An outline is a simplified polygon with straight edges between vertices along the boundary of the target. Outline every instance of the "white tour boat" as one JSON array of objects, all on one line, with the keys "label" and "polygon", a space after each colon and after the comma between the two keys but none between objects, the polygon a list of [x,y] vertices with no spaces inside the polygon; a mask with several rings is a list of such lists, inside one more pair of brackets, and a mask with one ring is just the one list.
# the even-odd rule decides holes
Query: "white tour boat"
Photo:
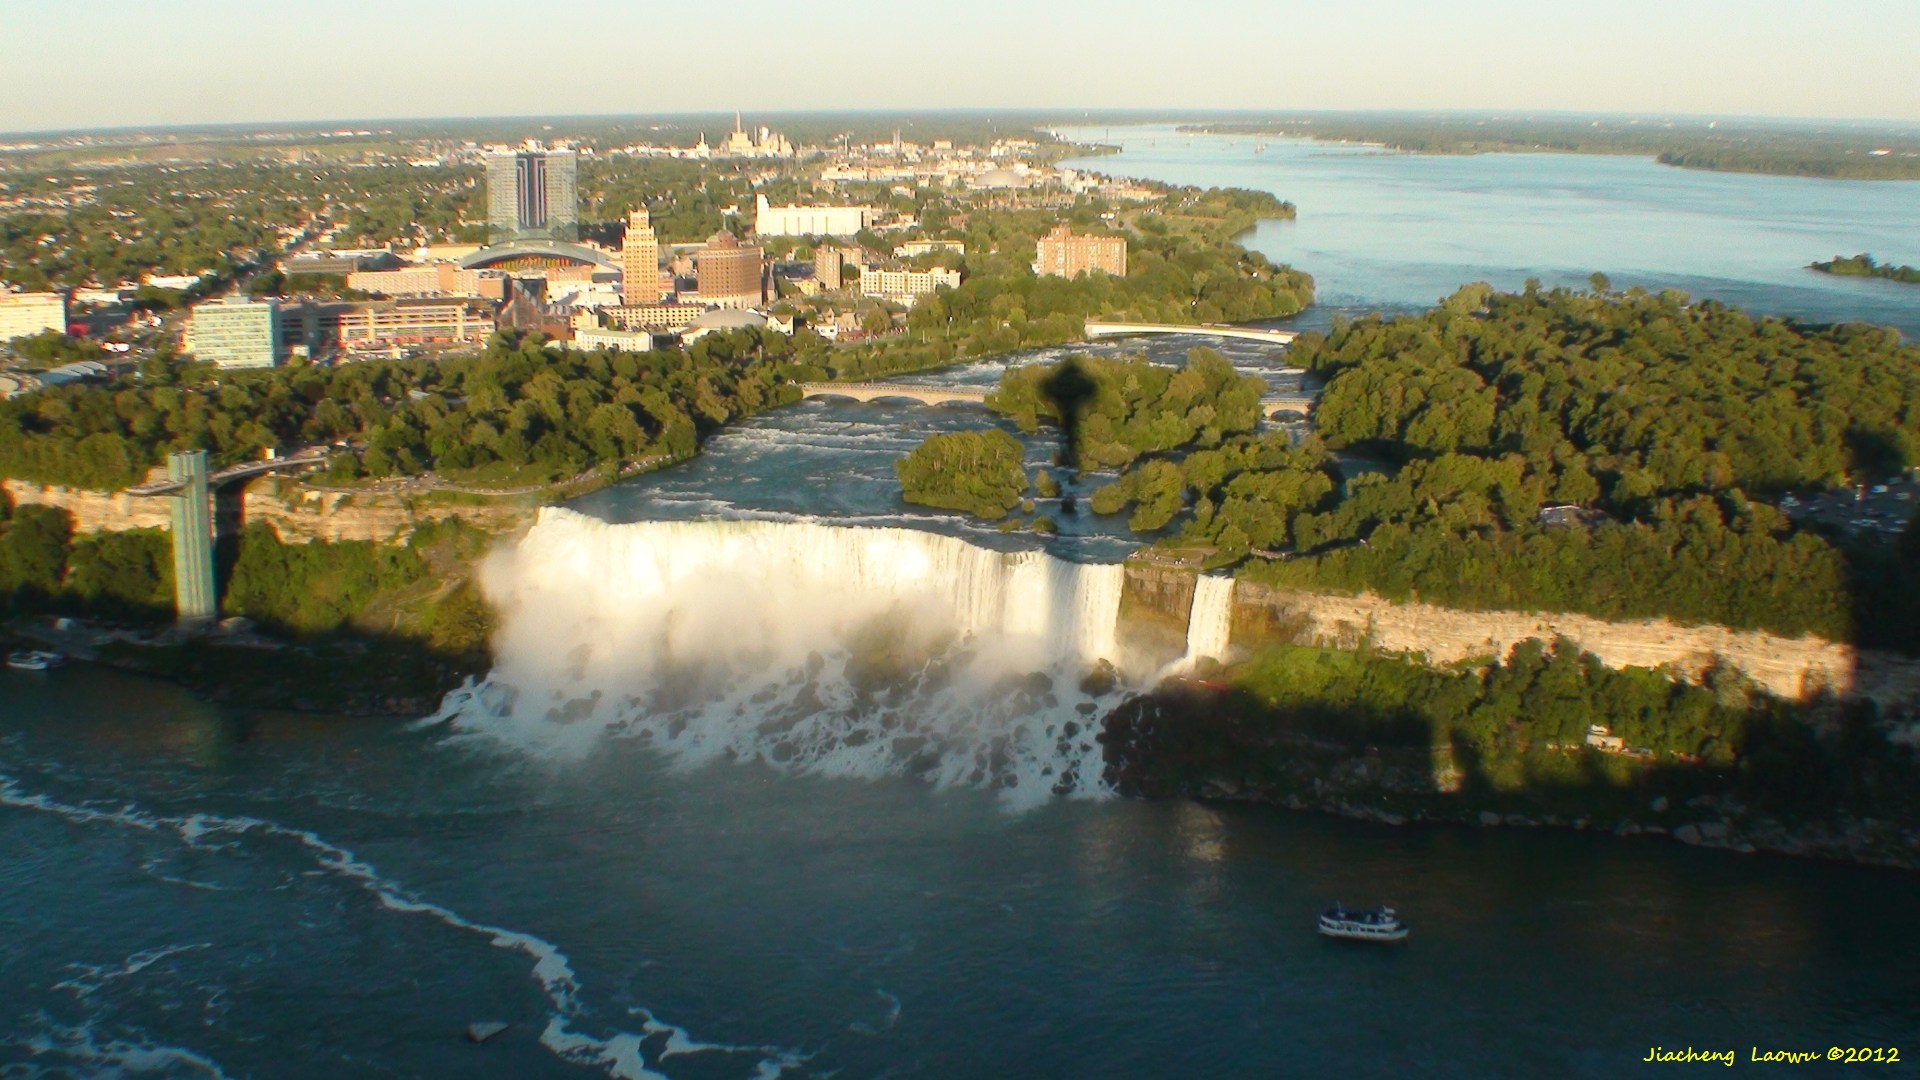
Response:
[{"label": "white tour boat", "polygon": [[1329,937],[1392,942],[1404,940],[1410,931],[1390,906],[1360,911],[1349,911],[1337,904],[1319,917],[1318,932]]}]

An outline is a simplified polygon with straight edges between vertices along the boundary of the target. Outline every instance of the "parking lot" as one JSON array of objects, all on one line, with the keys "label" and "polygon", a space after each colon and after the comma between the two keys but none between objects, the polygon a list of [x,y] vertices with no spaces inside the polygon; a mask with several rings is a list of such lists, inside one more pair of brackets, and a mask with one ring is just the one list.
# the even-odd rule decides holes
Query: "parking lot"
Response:
[{"label": "parking lot", "polygon": [[1815,521],[1853,534],[1872,533],[1887,537],[1897,536],[1906,529],[1920,503],[1920,479],[1911,474],[1903,479],[1820,493],[1816,495],[1784,496],[1777,505],[1796,521]]}]

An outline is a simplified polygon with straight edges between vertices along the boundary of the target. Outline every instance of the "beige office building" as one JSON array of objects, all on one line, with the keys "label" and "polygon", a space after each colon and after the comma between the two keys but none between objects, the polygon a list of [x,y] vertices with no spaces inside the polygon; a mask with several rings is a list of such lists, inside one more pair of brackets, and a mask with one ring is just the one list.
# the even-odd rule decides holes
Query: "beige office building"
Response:
[{"label": "beige office building", "polygon": [[187,333],[187,351],[200,361],[212,363],[221,368],[262,368],[275,366],[278,358],[281,328],[279,307],[271,301],[252,300],[240,295],[229,295],[217,301],[203,303],[192,308]]},{"label": "beige office building", "polygon": [[623,276],[622,293],[627,304],[651,304],[658,301],[662,294],[659,259],[660,254],[657,234],[651,225],[649,212],[643,207],[630,213],[620,258]]},{"label": "beige office building", "polygon": [[452,262],[435,265],[383,271],[358,271],[347,275],[347,285],[351,289],[386,297],[483,297],[496,300],[502,299],[504,275],[498,271],[462,269]]},{"label": "beige office building", "polygon": [[897,270],[868,267],[861,272],[860,287],[862,294],[871,297],[914,297],[932,294],[941,288],[957,289],[961,282],[961,275],[957,270],[941,268],[926,270]]},{"label": "beige office building", "polygon": [[723,230],[710,239],[695,256],[697,288],[701,303],[724,308],[750,308],[765,303],[765,270],[762,250],[757,246],[743,244],[729,232]]},{"label": "beige office building", "polygon": [[1061,224],[1037,242],[1036,260],[1033,267],[1035,274],[1070,277],[1097,270],[1116,276],[1125,276],[1127,272],[1127,247],[1125,237],[1085,236],[1073,234],[1069,226]]},{"label": "beige office building", "polygon": [[656,330],[677,331],[690,325],[704,310],[698,304],[630,304],[602,308],[601,313],[620,330]]},{"label": "beige office building", "polygon": [[0,293],[0,342],[36,335],[50,330],[64,334],[68,331],[67,298],[64,294],[52,292]]}]

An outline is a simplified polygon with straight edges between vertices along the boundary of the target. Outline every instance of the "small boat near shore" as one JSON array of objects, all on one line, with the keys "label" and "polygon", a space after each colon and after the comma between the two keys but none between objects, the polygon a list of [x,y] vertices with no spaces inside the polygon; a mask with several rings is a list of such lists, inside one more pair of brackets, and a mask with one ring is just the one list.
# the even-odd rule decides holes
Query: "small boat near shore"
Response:
[{"label": "small boat near shore", "polygon": [[65,655],[58,652],[41,650],[17,650],[7,656],[6,665],[9,669],[24,671],[45,671],[62,666],[66,661]]},{"label": "small boat near shore", "polygon": [[1373,909],[1350,911],[1337,904],[1319,917],[1318,931],[1321,935],[1338,938],[1391,942],[1403,941],[1408,935],[1409,929],[1399,918],[1393,908],[1384,906]]}]

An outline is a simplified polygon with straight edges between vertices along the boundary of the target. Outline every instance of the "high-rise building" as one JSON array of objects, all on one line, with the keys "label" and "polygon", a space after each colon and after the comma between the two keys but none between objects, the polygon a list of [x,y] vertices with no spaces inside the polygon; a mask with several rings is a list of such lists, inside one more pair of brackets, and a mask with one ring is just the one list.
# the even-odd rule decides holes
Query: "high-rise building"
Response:
[{"label": "high-rise building", "polygon": [[66,334],[68,327],[68,308],[66,295],[54,292],[11,293],[0,291],[0,342],[50,331]]},{"label": "high-rise building", "polygon": [[577,157],[572,151],[549,151],[531,147],[523,150],[489,154],[486,158],[488,216],[491,238],[494,242],[522,239],[577,240]]},{"label": "high-rise building", "polygon": [[626,304],[650,304],[659,300],[663,291],[660,286],[659,247],[657,235],[651,225],[649,212],[643,207],[630,212],[621,254],[623,280],[622,293]]},{"label": "high-rise building", "polygon": [[252,300],[240,295],[229,295],[217,301],[200,304],[193,308],[187,333],[187,350],[199,360],[224,368],[272,367],[277,363],[281,329],[279,307],[271,301]]},{"label": "high-rise building", "polygon": [[1037,242],[1036,259],[1033,265],[1035,274],[1073,277],[1095,269],[1116,276],[1125,276],[1127,272],[1127,245],[1124,237],[1074,235],[1068,225],[1061,224]]},{"label": "high-rise building", "polygon": [[842,287],[844,278],[843,270],[849,261],[847,252],[843,249],[829,245],[823,245],[815,248],[813,261],[816,280],[827,290],[837,290]]},{"label": "high-rise building", "polygon": [[696,255],[697,290],[702,303],[727,308],[750,308],[764,303],[765,270],[762,250],[757,246],[744,244],[724,229],[708,241]]}]

